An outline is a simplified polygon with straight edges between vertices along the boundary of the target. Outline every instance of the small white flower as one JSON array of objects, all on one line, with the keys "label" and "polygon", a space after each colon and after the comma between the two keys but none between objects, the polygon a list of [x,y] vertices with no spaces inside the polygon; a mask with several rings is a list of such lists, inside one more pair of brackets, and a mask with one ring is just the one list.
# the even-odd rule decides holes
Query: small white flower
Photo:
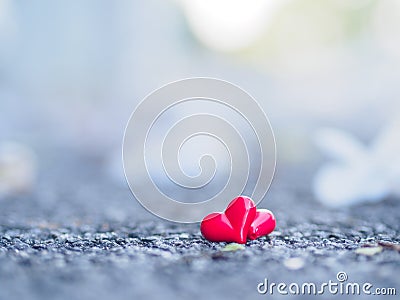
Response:
[{"label": "small white flower", "polygon": [[336,207],[349,205],[365,201],[378,201],[389,195],[394,194],[400,195],[400,120],[393,123],[376,138],[369,147],[363,144],[350,134],[336,129],[322,129],[317,132],[316,139],[316,144],[323,152],[331,157],[333,161],[322,167],[317,173],[314,181],[313,188],[315,194],[318,199],[327,205]]}]

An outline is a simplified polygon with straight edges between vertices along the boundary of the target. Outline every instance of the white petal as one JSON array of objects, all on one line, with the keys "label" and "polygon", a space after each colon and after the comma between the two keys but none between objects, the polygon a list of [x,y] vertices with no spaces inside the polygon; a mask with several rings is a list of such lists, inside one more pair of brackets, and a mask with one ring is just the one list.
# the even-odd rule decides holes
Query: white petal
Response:
[{"label": "white petal", "polygon": [[373,156],[379,158],[382,162],[391,163],[393,159],[397,159],[399,157],[400,149],[400,116],[399,118],[391,122],[381,133],[375,140],[372,145],[371,149],[371,153],[373,153]]},{"label": "white petal", "polygon": [[336,207],[345,206],[365,201],[376,201],[381,199],[387,195],[389,190],[385,179],[377,177],[376,174],[371,173],[369,166],[355,165],[350,165],[330,164],[320,170],[317,174],[314,181],[313,188],[315,195],[320,201],[329,206]]},{"label": "white petal", "polygon": [[333,158],[343,161],[347,162],[352,161],[356,161],[366,159],[367,153],[365,146],[358,141],[355,137],[343,131],[331,128],[324,128],[319,130],[318,130],[315,136],[315,144],[326,154]]}]

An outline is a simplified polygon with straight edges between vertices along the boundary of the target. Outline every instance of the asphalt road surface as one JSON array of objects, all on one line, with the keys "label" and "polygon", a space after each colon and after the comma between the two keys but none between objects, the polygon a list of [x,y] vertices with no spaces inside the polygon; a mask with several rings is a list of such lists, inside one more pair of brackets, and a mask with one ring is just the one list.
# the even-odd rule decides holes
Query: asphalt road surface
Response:
[{"label": "asphalt road surface", "polygon": [[[198,224],[186,225],[171,223],[152,216],[134,200],[126,186],[113,183],[104,169],[101,161],[69,158],[55,161],[50,158],[40,166],[43,171],[33,192],[27,195],[11,196],[0,199],[0,300],[27,299],[271,299],[276,297],[286,299],[310,299],[309,295],[290,295],[280,296],[277,290],[261,295],[257,290],[258,284],[268,279],[268,283],[284,284],[312,282],[318,287],[329,280],[338,283],[337,274],[344,271],[348,278],[342,283],[371,283],[370,293],[377,293],[376,288],[395,288],[398,296],[380,296],[381,299],[397,299],[400,292],[400,199],[389,198],[377,203],[333,210],[323,206],[314,200],[309,190],[310,176],[298,170],[278,166],[278,172],[267,198],[260,206],[273,210],[277,219],[277,228],[271,235],[247,243],[243,249],[227,248],[225,243],[210,243],[201,237]],[[331,294],[326,290],[316,298],[329,299],[342,297],[349,299],[363,299],[367,296]]]}]

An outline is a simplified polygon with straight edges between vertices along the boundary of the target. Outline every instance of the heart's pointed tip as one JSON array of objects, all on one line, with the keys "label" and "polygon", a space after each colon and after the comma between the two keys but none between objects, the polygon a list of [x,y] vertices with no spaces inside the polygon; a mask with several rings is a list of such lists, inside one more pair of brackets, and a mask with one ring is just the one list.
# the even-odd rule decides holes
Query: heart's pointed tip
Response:
[{"label": "heart's pointed tip", "polygon": [[250,240],[254,240],[258,238],[256,234],[252,232],[248,234],[248,239]]},{"label": "heart's pointed tip", "polygon": [[235,243],[242,244],[246,244],[248,240],[247,237],[247,235],[244,239],[242,238],[237,238],[237,237],[230,240],[227,240],[229,239],[222,241],[225,242]]},{"label": "heart's pointed tip", "polygon": [[247,241],[248,237],[247,230],[246,232],[242,232],[244,233],[242,234],[237,238],[237,242],[243,244],[245,244]]}]

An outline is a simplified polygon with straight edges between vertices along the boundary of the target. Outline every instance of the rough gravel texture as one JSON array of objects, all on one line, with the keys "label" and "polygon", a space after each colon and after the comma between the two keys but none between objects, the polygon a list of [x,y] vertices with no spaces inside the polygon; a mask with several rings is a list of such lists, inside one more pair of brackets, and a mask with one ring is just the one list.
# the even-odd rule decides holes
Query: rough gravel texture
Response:
[{"label": "rough gravel texture", "polygon": [[[246,243],[245,250],[223,251],[225,243],[210,243],[201,237],[198,224],[184,225],[167,222],[152,216],[135,202],[125,186],[113,183],[102,168],[102,162],[64,158],[63,173],[58,169],[59,163],[48,158],[46,175],[39,178],[38,186],[32,194],[0,198],[0,300],[25,299],[269,299],[277,297],[277,293],[262,295],[258,294],[257,285],[266,278],[271,282],[299,283],[308,282],[320,283],[335,280],[338,272],[343,271],[347,273],[349,282],[371,282],[374,287],[395,287],[400,294],[400,252],[396,245],[400,244],[400,200],[391,198],[375,204],[364,204],[345,209],[334,210],[324,207],[314,200],[309,190],[309,177],[294,169],[281,167],[266,200],[259,206],[271,209],[275,213],[278,223],[277,229],[270,236]],[[375,246],[380,243],[384,251],[370,256],[358,254],[354,251],[360,247]],[[310,299],[305,295],[292,296],[280,296],[289,299]],[[317,298],[331,299],[332,295],[326,293]],[[366,297],[354,295],[345,298],[363,299]],[[382,299],[395,299],[397,296],[381,296]],[[73,170],[81,170],[77,175]]]}]

